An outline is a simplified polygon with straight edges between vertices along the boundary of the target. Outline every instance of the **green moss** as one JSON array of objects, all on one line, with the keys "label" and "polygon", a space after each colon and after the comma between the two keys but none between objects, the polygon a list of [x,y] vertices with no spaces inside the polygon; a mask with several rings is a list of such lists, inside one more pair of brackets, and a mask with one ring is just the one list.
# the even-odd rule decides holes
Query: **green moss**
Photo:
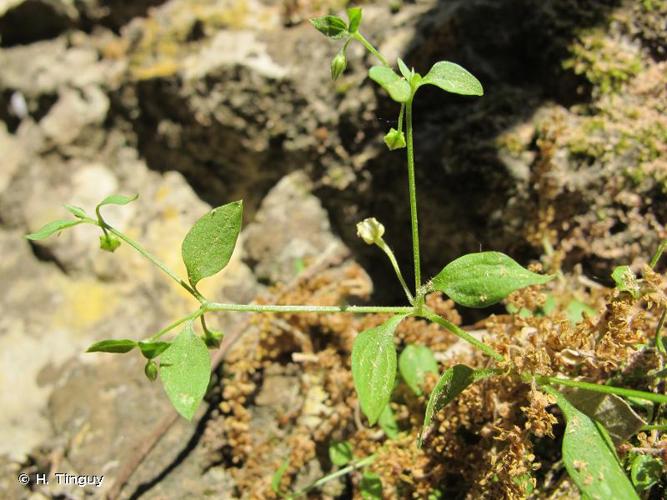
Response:
[{"label": "green moss", "polygon": [[576,41],[570,47],[571,57],[565,60],[562,66],[566,69],[572,69],[576,74],[584,76],[592,85],[596,93],[607,94],[619,91],[625,83],[641,72],[643,66],[639,51],[630,46],[623,45],[611,38],[603,30],[598,29],[582,32]]}]

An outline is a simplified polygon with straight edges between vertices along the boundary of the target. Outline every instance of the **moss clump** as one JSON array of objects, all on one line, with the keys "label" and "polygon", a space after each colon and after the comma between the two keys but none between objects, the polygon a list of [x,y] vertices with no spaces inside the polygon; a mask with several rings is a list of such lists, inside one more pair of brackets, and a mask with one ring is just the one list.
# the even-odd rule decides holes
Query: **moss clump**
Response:
[{"label": "moss clump", "polygon": [[641,72],[643,68],[641,55],[638,49],[629,43],[623,43],[609,38],[603,30],[597,29],[582,32],[576,40],[570,47],[571,57],[565,60],[562,66],[566,69],[572,69],[576,74],[584,76],[593,86],[595,93],[606,94],[619,91],[623,85]]}]

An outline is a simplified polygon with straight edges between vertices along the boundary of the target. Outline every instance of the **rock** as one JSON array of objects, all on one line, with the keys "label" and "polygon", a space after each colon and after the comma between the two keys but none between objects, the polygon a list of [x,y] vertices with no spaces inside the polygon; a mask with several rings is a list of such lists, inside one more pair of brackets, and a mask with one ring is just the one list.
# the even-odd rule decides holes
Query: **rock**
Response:
[{"label": "rock", "polygon": [[342,246],[342,242],[332,235],[328,217],[321,204],[310,192],[310,181],[303,172],[294,172],[281,180],[268,194],[261,204],[254,221],[245,231],[245,242],[246,258],[250,262],[257,278],[273,283],[288,282],[314,259],[335,246]]},{"label": "rock", "polygon": [[0,0],[0,45],[5,46],[24,44],[55,37],[74,25],[78,18],[78,13],[71,1],[65,0]]}]

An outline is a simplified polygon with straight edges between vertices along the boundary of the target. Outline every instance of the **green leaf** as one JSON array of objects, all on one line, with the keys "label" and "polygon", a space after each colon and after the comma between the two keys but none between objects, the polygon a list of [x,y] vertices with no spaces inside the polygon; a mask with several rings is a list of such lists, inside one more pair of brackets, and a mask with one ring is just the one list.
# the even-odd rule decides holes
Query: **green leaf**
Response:
[{"label": "green leaf", "polygon": [[281,493],[280,486],[283,477],[288,468],[290,463],[289,458],[287,458],[280,466],[273,475],[271,483],[271,487],[273,492],[279,495]]},{"label": "green leaf", "polygon": [[661,460],[647,455],[637,455],[632,459],[631,468],[631,479],[634,486],[640,491],[644,491],[648,490],[658,483],[662,474],[663,464]]},{"label": "green leaf", "polygon": [[639,498],[636,493],[630,481],[624,472],[613,449],[608,441],[602,426],[596,425],[595,421],[575,408],[562,394],[549,386],[544,386],[543,390],[556,397],[558,405],[564,413],[567,422],[562,445],[562,458],[569,475],[585,497],[605,499],[619,498],[630,500]]},{"label": "green leaf", "polygon": [[337,16],[329,15],[310,19],[311,24],[319,31],[326,36],[333,39],[339,39],[349,34],[347,25],[344,20]]},{"label": "green leaf", "polygon": [[387,404],[384,409],[380,415],[378,422],[379,425],[385,434],[389,439],[395,439],[400,434],[400,429],[397,424],[393,410],[391,408],[390,404]]},{"label": "green leaf", "polygon": [[197,221],[187,234],[182,244],[182,257],[187,269],[189,281],[194,286],[202,279],[215,274],[221,270],[228,264],[234,249],[241,227],[243,207],[241,200],[221,206],[212,210]]},{"label": "green leaf", "polygon": [[630,406],[624,399],[616,395],[600,393],[582,389],[574,389],[564,393],[569,402],[579,410],[588,416],[600,422],[608,432],[615,444],[621,444],[641,429],[646,423]]},{"label": "green leaf", "polygon": [[126,353],[137,347],[137,342],[130,339],[110,339],[97,342],[91,345],[86,352],[95,352],[118,353]]},{"label": "green leaf", "polygon": [[596,310],[591,307],[583,302],[576,299],[572,299],[569,303],[566,308],[566,313],[571,323],[575,325],[583,319],[585,314],[592,317],[596,314]]},{"label": "green leaf", "polygon": [[329,445],[328,451],[330,459],[333,464],[337,466],[344,466],[354,459],[352,445],[347,441],[342,441],[340,442],[334,442]]},{"label": "green leaf", "polygon": [[65,208],[76,217],[80,219],[84,219],[88,217],[85,211],[81,208],[71,205],[64,205]]},{"label": "green leaf", "polygon": [[37,231],[33,233],[26,235],[27,239],[35,241],[40,240],[47,238],[52,235],[63,230],[77,225],[83,222],[79,220],[75,221],[69,220],[56,220],[45,225]]},{"label": "green leaf", "polygon": [[363,475],[359,484],[361,496],[363,500],[383,500],[382,488],[382,484],[380,476],[372,472],[366,471]]},{"label": "green leaf", "polygon": [[430,372],[435,374],[439,373],[438,364],[431,350],[426,346],[410,344],[402,351],[398,361],[399,372],[406,383],[417,396],[421,396],[423,392],[420,386],[423,384],[426,373]]},{"label": "green leaf", "polygon": [[169,348],[165,350],[161,357],[160,370],[160,375],[166,392],[175,409],[187,420],[191,420],[206,392],[210,378],[210,358],[208,350],[205,344],[193,331],[192,324],[188,324],[185,328],[174,340]]},{"label": "green leaf", "polygon": [[107,197],[101,202],[97,205],[97,209],[103,206],[108,205],[125,205],[136,200],[138,198],[138,194],[132,196],[118,195],[111,195]]},{"label": "green leaf", "polygon": [[381,413],[389,401],[394,384],[396,374],[397,360],[396,351],[393,340],[393,333],[400,322],[404,319],[406,315],[398,315],[391,318],[380,326],[367,330],[358,335],[354,342],[352,352],[352,373],[361,408],[372,426],[376,423]]},{"label": "green leaf", "polygon": [[445,293],[458,304],[473,308],[482,308],[497,303],[515,290],[529,286],[542,284],[552,279],[554,276],[536,274],[524,268],[508,256],[498,252],[482,252],[465,255],[451,262],[437,275],[432,279],[432,288]]},{"label": "green leaf", "polygon": [[411,88],[409,83],[394,72],[392,69],[385,66],[372,66],[369,71],[369,77],[386,90],[394,101],[401,103],[405,103],[410,99],[411,93]]},{"label": "green leaf", "polygon": [[400,71],[404,78],[408,81],[410,81],[412,77],[412,73],[410,70],[401,58],[397,58],[397,61],[398,67]]},{"label": "green leaf", "polygon": [[475,95],[479,96],[483,95],[483,89],[481,83],[470,73],[462,67],[457,64],[446,61],[441,61],[434,64],[426,76],[422,77],[421,84],[429,84],[434,85],[448,92],[464,95]]},{"label": "green leaf", "polygon": [[348,30],[351,34],[357,32],[361,22],[362,18],[362,8],[358,7],[347,8],[347,13],[349,20],[349,25]]},{"label": "green leaf", "polygon": [[161,341],[151,342],[139,341],[138,344],[142,354],[146,359],[153,359],[157,357],[165,351],[172,343]]},{"label": "green leaf", "polygon": [[441,377],[431,393],[428,401],[421,433],[419,439],[419,447],[421,447],[426,433],[430,426],[434,415],[438,412],[453,400],[470,385],[477,381],[490,376],[496,373],[490,369],[485,369],[475,370],[465,365],[459,364],[446,370]]},{"label": "green leaf", "polygon": [[611,276],[616,284],[616,289],[620,291],[630,293],[633,298],[639,298],[640,294],[640,287],[636,276],[629,266],[618,266],[613,271]]}]

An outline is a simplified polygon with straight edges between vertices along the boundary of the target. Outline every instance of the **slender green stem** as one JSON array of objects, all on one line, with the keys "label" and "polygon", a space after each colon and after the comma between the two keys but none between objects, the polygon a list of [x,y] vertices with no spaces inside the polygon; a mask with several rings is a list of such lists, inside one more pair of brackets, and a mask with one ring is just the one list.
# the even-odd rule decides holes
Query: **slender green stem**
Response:
[{"label": "slender green stem", "polygon": [[393,252],[389,246],[381,238],[375,243],[379,248],[383,250],[389,259],[398,279],[400,282],[407,297],[409,302],[412,304],[414,303],[414,299],[404,279],[398,263]]},{"label": "slender green stem", "polygon": [[203,315],[205,311],[201,306],[198,310],[190,314],[175,321],[169,325],[165,327],[149,338],[147,340],[150,342],[154,342],[167,333],[185,322],[193,320]]},{"label": "slender green stem", "polygon": [[661,431],[667,431],[667,424],[655,424],[651,425],[646,425],[642,427],[641,428],[642,431],[650,431],[654,430]]},{"label": "slender green stem", "polygon": [[415,175],[413,139],[412,108],[412,97],[406,104],[406,129],[408,176],[410,206],[411,226],[415,285],[415,294],[417,298],[417,305],[420,305],[423,299],[421,292],[420,294],[421,282],[420,249],[418,223],[417,201]]},{"label": "slender green stem", "polygon": [[205,302],[206,300],[197,290],[182,279],[158,259],[144,248],[136,241],[104,222],[103,221],[101,227],[106,229],[113,234],[132,247],[143,256],[154,264],[191,294],[200,302]]},{"label": "slender green stem", "polygon": [[662,313],[660,318],[656,329],[655,340],[656,347],[659,352],[663,354],[667,354],[667,348],[665,347],[662,335],[662,331],[665,321],[667,313],[667,308]]},{"label": "slender green stem", "polygon": [[357,31],[352,36],[358,41],[370,52],[385,66],[390,67],[389,63],[387,61],[379,52],[361,33]]},{"label": "slender green stem", "polygon": [[375,461],[377,455],[371,455],[353,462],[349,465],[323,477],[313,483],[290,495],[287,497],[293,499],[303,495],[311,490],[319,487],[332,480],[371,464]]},{"label": "slender green stem", "polygon": [[202,308],[206,311],[227,311],[246,312],[269,313],[354,313],[362,314],[378,313],[409,314],[415,312],[413,307],[362,306],[326,306],[304,305],[272,305],[250,304],[236,304],[207,302],[203,304]]},{"label": "slender green stem", "polygon": [[656,266],[661,257],[664,252],[664,251],[667,246],[667,240],[663,240],[659,245],[656,251],[652,257],[650,262],[649,265],[652,269]]},{"label": "slender green stem", "polygon": [[505,360],[503,356],[497,352],[492,348],[483,342],[477,339],[457,326],[433,312],[428,308],[424,308],[418,315],[440,325],[456,335],[460,338],[481,350],[483,352],[497,361],[501,362]]},{"label": "slender green stem", "polygon": [[403,120],[404,116],[405,104],[403,103],[402,102],[401,106],[398,119],[397,128],[400,133],[403,129]]},{"label": "slender green stem", "polygon": [[535,379],[538,383],[543,384],[561,385],[583,389],[602,393],[613,394],[626,397],[634,397],[658,403],[667,403],[667,396],[648,392],[631,389],[610,386],[554,377],[542,376],[536,376]]}]

